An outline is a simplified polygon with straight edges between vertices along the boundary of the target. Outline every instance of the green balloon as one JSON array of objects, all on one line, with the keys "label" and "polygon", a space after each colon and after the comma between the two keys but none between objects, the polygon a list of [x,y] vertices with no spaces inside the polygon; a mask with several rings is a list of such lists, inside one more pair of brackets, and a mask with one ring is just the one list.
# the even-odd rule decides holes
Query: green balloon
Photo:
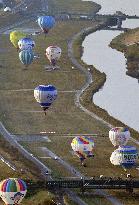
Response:
[{"label": "green balloon", "polygon": [[19,53],[19,58],[21,62],[22,63],[26,66],[30,65],[32,62],[34,58],[34,55],[32,51],[28,50],[24,50]]}]

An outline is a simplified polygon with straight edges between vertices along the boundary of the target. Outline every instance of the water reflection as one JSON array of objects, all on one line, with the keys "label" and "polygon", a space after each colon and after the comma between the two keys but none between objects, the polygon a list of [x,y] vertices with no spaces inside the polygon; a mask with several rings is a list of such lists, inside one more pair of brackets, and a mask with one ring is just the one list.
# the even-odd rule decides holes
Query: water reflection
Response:
[{"label": "water reflection", "polygon": [[109,47],[108,46],[113,38],[121,33],[118,31],[98,31],[88,36],[87,36],[83,43],[84,49],[84,53],[82,58],[84,62],[85,62],[89,65],[93,65],[102,72],[105,72],[107,76],[107,79],[103,89],[95,94],[93,99],[96,104],[104,109],[108,111],[109,114],[122,121],[135,129],[139,131],[138,121],[139,117],[139,111],[138,107],[139,103],[139,84],[138,86],[139,81],[125,74],[126,70],[126,60],[123,54]]},{"label": "water reflection", "polygon": [[[103,72],[105,72],[107,76],[107,80],[102,90],[101,90],[95,94],[93,99],[95,103],[102,108],[108,111],[109,114],[120,120],[131,127],[139,131],[138,121],[139,117],[139,111],[138,107],[139,103],[139,81],[134,78],[125,75],[126,69],[126,59],[122,53],[112,49],[108,46],[112,39],[121,33],[117,31],[98,31],[86,37],[83,43],[84,49],[83,58],[82,56],[83,61],[90,65],[94,65],[98,69]],[[114,13],[119,10],[126,14],[131,15],[139,15],[139,1],[137,0],[92,0],[97,3],[101,4],[102,8],[99,13],[106,14],[110,14]],[[134,20],[130,19],[122,22],[122,27],[127,28],[134,28],[139,27],[139,20]]]}]

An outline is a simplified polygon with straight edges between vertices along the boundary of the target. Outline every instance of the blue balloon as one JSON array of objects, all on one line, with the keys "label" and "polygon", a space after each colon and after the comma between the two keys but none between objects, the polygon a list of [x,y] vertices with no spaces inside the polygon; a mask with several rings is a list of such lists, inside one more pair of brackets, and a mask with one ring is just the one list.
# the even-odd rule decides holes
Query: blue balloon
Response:
[{"label": "blue balloon", "polygon": [[30,50],[24,50],[19,53],[19,58],[22,63],[26,66],[30,65],[32,62],[34,58],[34,55],[32,51]]},{"label": "blue balloon", "polygon": [[127,169],[128,167],[128,169],[134,167],[132,166],[136,165],[136,161],[138,157],[138,152],[136,148],[132,146],[122,146],[118,149],[120,149],[120,152],[123,158],[123,160],[121,162],[121,166]]},{"label": "blue balloon", "polygon": [[115,150],[112,154],[110,158],[111,163],[114,165],[119,165],[126,169],[132,168],[132,167],[136,165],[138,157],[138,152],[136,148],[137,147],[129,146],[119,146],[119,148]]},{"label": "blue balloon", "polygon": [[48,33],[49,30],[55,25],[55,21],[54,17],[50,16],[42,16],[40,17],[39,17],[37,21],[38,21],[38,24],[44,32],[44,33]]},{"label": "blue balloon", "polygon": [[33,47],[34,49],[35,43],[31,38],[26,38],[28,37],[24,38],[23,38],[18,41],[18,46],[20,50],[24,50],[31,49],[32,51]]},{"label": "blue balloon", "polygon": [[57,96],[57,89],[52,85],[40,85],[34,89],[34,96],[36,100],[40,105],[43,109],[44,111],[50,107],[52,103],[56,100]]}]

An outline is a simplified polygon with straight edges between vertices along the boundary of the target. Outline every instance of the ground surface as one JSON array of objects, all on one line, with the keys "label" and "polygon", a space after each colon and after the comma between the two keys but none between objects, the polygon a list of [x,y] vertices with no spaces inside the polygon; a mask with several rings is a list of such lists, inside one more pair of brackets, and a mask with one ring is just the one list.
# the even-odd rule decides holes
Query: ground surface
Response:
[{"label": "ground surface", "polygon": [[137,28],[135,29],[129,30],[128,32],[124,33],[116,38],[111,42],[111,46],[114,48],[115,48],[124,53],[124,54],[127,59],[127,70],[126,74],[132,77],[139,79],[139,48],[138,44],[139,38],[139,29]]}]

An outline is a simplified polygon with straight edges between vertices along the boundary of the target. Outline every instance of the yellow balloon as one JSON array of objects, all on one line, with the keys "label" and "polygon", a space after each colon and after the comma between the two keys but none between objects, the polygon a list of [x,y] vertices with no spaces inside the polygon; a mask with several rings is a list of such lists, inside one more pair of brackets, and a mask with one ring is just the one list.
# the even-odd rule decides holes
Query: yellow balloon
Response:
[{"label": "yellow balloon", "polygon": [[14,45],[14,47],[18,49],[18,41],[22,38],[24,38],[28,36],[24,33],[19,31],[13,31],[11,32],[10,33],[10,40],[13,45]]}]

